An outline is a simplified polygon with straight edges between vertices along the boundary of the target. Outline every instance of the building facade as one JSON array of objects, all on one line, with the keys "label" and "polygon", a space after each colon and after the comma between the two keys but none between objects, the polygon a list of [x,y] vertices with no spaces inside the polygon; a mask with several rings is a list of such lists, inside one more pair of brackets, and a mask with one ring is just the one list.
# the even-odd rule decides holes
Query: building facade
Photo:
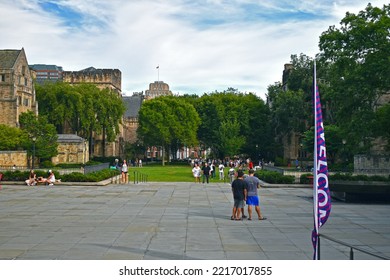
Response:
[{"label": "building facade", "polygon": [[33,72],[29,68],[26,55],[23,48],[20,50],[0,50],[0,124],[4,124],[13,127],[19,127],[19,118],[20,114],[29,111],[33,111],[37,116],[38,112],[38,105],[36,99],[35,90],[33,82]]},{"label": "building facade", "polygon": [[103,89],[107,88],[114,92],[120,96],[121,96],[121,71],[117,69],[97,69],[93,67],[91,67],[78,71],[64,71],[62,74],[64,82],[71,84],[90,83],[96,85],[99,89]]},{"label": "building facade", "polygon": [[52,162],[55,164],[62,163],[77,163],[84,164],[89,161],[89,157],[88,144],[86,140],[76,135],[72,134],[58,134],[58,155],[52,158]]},{"label": "building facade", "polygon": [[62,79],[63,68],[60,66],[53,65],[39,64],[32,64],[34,65],[30,65],[30,69],[34,70],[35,72],[36,83],[43,84],[46,82],[54,82],[61,81]]},{"label": "building facade", "polygon": [[150,83],[149,85],[149,89],[145,91],[145,100],[149,100],[160,96],[165,96],[172,95],[172,93],[169,88],[169,86],[168,84],[163,82],[164,81],[155,81],[154,83]]},{"label": "building facade", "polygon": [[137,140],[138,117],[139,111],[141,107],[144,97],[143,92],[136,92],[131,96],[126,96],[122,97],[123,102],[126,109],[124,117],[123,128],[124,126],[124,141],[132,144],[136,142]]}]

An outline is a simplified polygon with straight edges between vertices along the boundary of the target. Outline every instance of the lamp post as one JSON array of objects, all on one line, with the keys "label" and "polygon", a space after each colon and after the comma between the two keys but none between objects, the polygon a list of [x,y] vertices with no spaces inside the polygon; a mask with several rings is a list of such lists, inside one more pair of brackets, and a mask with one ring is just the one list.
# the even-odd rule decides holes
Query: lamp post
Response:
[{"label": "lamp post", "polygon": [[[342,139],[343,149],[343,162],[345,166],[347,159],[346,153],[345,146],[347,142],[346,139]],[[346,170],[346,167],[345,168]]]},{"label": "lamp post", "polygon": [[34,170],[35,155],[35,147],[36,137],[32,137],[33,144],[33,148],[32,161],[32,169]]}]

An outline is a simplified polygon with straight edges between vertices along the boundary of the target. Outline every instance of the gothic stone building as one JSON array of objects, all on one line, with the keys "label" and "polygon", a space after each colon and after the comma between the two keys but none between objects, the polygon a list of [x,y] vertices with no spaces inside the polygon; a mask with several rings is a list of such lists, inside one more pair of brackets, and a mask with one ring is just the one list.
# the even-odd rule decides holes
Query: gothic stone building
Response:
[{"label": "gothic stone building", "polygon": [[[111,90],[112,93],[116,94],[121,98],[121,71],[117,69],[97,69],[93,67],[91,67],[78,71],[66,71],[62,72],[63,82],[71,84],[90,83],[96,85],[98,88],[103,89],[107,88]],[[120,132],[115,141],[114,142],[106,143],[105,148],[102,135],[95,135],[93,141],[91,144],[91,151],[94,156],[117,156],[122,157],[124,153],[123,127],[120,125]],[[70,131],[65,131],[65,133],[73,133]]]},{"label": "gothic stone building", "polygon": [[124,119],[124,137],[125,141],[134,144],[137,140],[137,133],[136,133],[138,126],[138,114],[142,104],[144,97],[143,92],[137,92],[130,96],[124,96],[122,99],[126,109]]},{"label": "gothic stone building", "polygon": [[172,95],[172,93],[169,88],[169,85],[165,83],[162,81],[155,81],[154,83],[150,83],[149,85],[149,89],[145,91],[145,100],[149,100],[157,97],[162,96]]},{"label": "gothic stone building", "polygon": [[20,50],[0,50],[0,124],[5,124],[12,127],[19,127],[19,117],[22,112],[33,111],[37,116],[38,112],[38,105],[36,101],[35,90],[33,82],[33,73],[29,68],[24,48]]}]

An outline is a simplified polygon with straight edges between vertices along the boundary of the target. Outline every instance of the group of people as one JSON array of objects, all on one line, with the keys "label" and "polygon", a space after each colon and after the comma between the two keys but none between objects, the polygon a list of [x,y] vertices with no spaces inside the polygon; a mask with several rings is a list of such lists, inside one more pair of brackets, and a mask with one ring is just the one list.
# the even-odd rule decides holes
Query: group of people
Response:
[{"label": "group of people", "polygon": [[[255,172],[253,168],[249,169],[248,174],[246,176],[241,168],[237,172],[232,165],[228,172],[234,200],[234,204],[233,206],[231,220],[241,220],[247,218],[252,221],[252,217],[253,207],[259,220],[264,220],[267,218],[262,215],[260,207],[260,201],[258,193],[258,188],[260,188],[260,181],[254,174]],[[191,170],[195,179],[195,183],[200,183],[202,178],[202,183],[209,183],[209,179],[211,174],[211,168],[206,161],[201,168],[196,162]],[[220,175],[220,180],[224,180],[224,170],[225,166],[222,162],[218,167]],[[246,204],[248,207],[248,217],[244,213],[244,208]]]},{"label": "group of people", "polygon": [[204,184],[205,182],[209,183],[210,176],[212,175],[212,170],[206,161],[202,167],[202,168],[197,164],[195,164],[192,170],[193,175],[195,179],[195,183],[200,183],[200,179],[202,175],[203,180],[202,181]]},{"label": "group of people", "polygon": [[25,181],[28,186],[34,186],[40,183],[51,186],[53,186],[56,181],[55,175],[53,171],[51,170],[48,171],[48,176],[47,178],[41,177],[37,177],[35,172],[33,171],[35,170],[31,170],[29,174],[29,178]]},{"label": "group of people", "polygon": [[[254,169],[249,169],[249,175],[244,178],[244,173],[242,170],[238,170],[237,174],[237,178],[231,183],[234,201],[232,212],[231,220],[241,220],[245,218],[248,218],[248,220],[252,220],[252,208],[254,207],[257,214],[259,220],[264,220],[267,218],[262,215],[260,207],[260,200],[258,194],[258,188],[260,188],[260,180],[254,176]],[[244,213],[244,207],[246,203],[248,206],[248,217]]]}]

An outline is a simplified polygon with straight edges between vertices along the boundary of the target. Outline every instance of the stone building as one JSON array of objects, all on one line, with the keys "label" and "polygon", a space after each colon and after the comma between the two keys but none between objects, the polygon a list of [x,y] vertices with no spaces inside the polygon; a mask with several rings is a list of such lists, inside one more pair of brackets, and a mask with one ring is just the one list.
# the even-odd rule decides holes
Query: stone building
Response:
[{"label": "stone building", "polygon": [[19,117],[22,112],[33,111],[37,116],[38,112],[38,105],[36,101],[35,89],[33,82],[33,74],[29,67],[24,49],[19,50],[0,50],[0,124],[4,124],[13,127],[19,127]]},{"label": "stone building", "polygon": [[162,81],[155,81],[154,83],[150,83],[149,85],[149,89],[145,91],[145,100],[147,100],[151,99],[161,96],[173,95],[169,88],[169,87],[170,86]]},{"label": "stone building", "polygon": [[62,73],[63,77],[63,82],[72,84],[89,83],[96,85],[98,88],[103,89],[108,88],[114,92],[121,96],[121,71],[117,69],[97,69],[93,67],[91,67],[78,71],[65,71]]},{"label": "stone building", "polygon": [[[124,97],[122,99],[125,106],[126,110],[124,118],[124,141],[130,143],[134,143],[138,140],[136,131],[138,127],[138,114],[142,104],[142,102],[158,97],[163,96],[167,96],[172,95],[168,84],[161,81],[157,81],[149,84],[149,89],[145,90],[145,94],[142,92],[135,92],[132,96]],[[160,147],[147,147],[147,151],[145,156],[148,158],[157,158],[161,154]]]},{"label": "stone building", "polygon": [[142,104],[144,97],[143,92],[136,92],[131,96],[124,96],[122,99],[126,109],[124,117],[124,141],[131,143],[135,143],[137,140],[137,133],[136,133],[138,126],[138,114]]},{"label": "stone building", "polygon": [[58,134],[58,155],[52,158],[52,162],[55,164],[62,163],[79,163],[84,164],[89,161],[89,157],[88,144],[86,140],[76,135],[72,134]]},{"label": "stone building", "polygon": [[[71,84],[89,83],[96,85],[100,89],[104,89],[108,88],[112,92],[120,97],[122,96],[121,89],[121,71],[117,69],[97,69],[93,67],[91,67],[78,71],[64,71],[62,74],[63,82]],[[109,157],[111,156],[122,157],[124,156],[123,126],[119,125],[120,132],[117,136],[115,141],[109,143],[105,142],[102,135],[94,135],[91,143],[91,152],[93,156],[101,156]]]}]

